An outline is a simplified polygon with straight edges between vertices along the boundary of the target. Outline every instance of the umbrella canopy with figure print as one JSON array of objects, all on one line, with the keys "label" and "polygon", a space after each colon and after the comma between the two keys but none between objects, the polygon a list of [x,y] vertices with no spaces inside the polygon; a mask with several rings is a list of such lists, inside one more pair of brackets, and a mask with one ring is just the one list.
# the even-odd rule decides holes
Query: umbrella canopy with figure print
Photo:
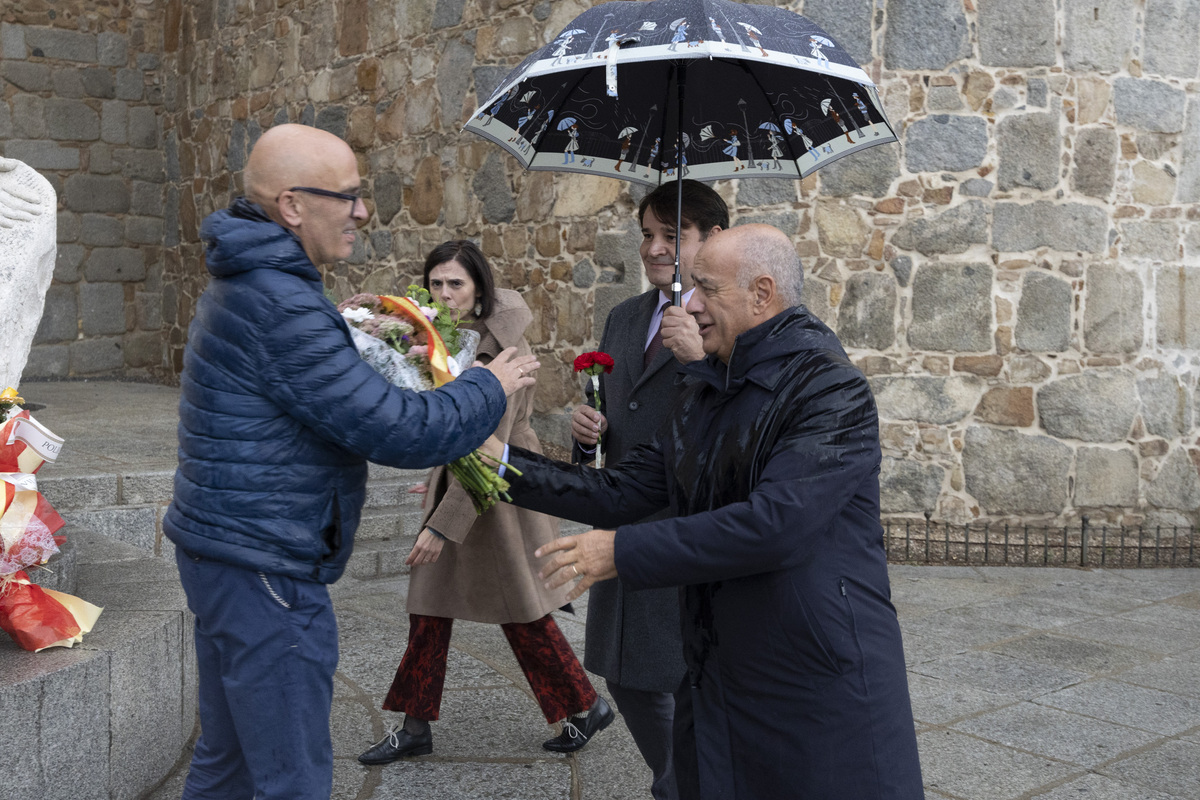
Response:
[{"label": "umbrella canopy with figure print", "polygon": [[619,178],[652,185],[681,176],[706,181],[728,178],[803,177],[824,165],[862,149],[896,140],[870,78],[823,30],[806,18],[781,8],[719,0],[653,0],[649,2],[612,2],[595,6],[574,19],[554,40],[531,54],[504,79],[464,128],[498,143],[530,170],[571,171]]}]

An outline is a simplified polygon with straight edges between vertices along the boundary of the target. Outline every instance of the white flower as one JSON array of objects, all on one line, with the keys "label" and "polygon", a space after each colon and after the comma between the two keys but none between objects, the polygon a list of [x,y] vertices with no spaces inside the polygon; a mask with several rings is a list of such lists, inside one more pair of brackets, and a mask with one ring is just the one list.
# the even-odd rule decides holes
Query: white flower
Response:
[{"label": "white flower", "polygon": [[435,308],[420,306],[419,309],[422,314],[431,322],[435,320],[438,314],[437,310]]},{"label": "white flower", "polygon": [[361,307],[356,308],[347,308],[341,312],[343,317],[349,322],[359,324],[375,317],[367,308]]},{"label": "white flower", "polygon": [[456,378],[461,374],[462,370],[455,358],[452,356],[447,356],[447,368],[452,377]]}]

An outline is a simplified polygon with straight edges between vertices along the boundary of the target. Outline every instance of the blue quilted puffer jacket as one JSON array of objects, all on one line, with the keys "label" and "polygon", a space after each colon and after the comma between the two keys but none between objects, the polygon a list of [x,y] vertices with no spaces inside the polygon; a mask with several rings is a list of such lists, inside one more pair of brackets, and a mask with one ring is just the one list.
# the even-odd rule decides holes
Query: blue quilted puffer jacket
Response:
[{"label": "blue quilted puffer jacket", "polygon": [[497,426],[507,406],[501,383],[485,369],[470,369],[440,390],[416,393],[391,386],[357,355],[344,320],[323,293],[321,277],[293,234],[267,218],[258,207],[241,198],[228,209],[208,216],[202,228],[211,280],[200,299],[190,328],[181,381],[178,467],[173,500],[164,519],[165,535],[186,552],[250,569],[326,583],[338,580],[350,555],[363,504],[368,460],[400,468],[424,468],[449,462],[475,449]]}]

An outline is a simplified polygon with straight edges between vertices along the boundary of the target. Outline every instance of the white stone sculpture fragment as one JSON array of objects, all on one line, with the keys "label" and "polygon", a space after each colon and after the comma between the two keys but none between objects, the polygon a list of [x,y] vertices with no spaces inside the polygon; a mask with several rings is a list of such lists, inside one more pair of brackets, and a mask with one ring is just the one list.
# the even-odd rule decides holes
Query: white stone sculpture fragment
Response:
[{"label": "white stone sculpture fragment", "polygon": [[17,387],[42,315],[46,293],[51,283],[56,257],[56,194],[48,181],[25,163],[12,159],[0,158],[0,391],[8,386]]}]

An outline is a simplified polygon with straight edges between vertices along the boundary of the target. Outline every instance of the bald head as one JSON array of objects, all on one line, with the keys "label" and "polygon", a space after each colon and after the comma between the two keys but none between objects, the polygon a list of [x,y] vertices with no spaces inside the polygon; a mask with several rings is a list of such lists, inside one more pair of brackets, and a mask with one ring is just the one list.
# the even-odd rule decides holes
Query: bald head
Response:
[{"label": "bald head", "polygon": [[335,135],[312,127],[285,123],[270,129],[262,135],[253,148],[246,166],[244,177],[247,197],[261,207],[272,220],[296,234],[310,260],[316,265],[348,258],[355,243],[357,226],[369,216],[359,193],[361,184],[356,157],[348,145]]},{"label": "bald head", "polygon": [[313,127],[296,124],[284,124],[269,129],[257,141],[249,157],[244,174],[246,196],[259,205],[278,221],[277,201],[281,193],[295,186],[313,186],[341,191],[336,182],[346,180],[346,175],[351,172],[357,180],[357,163],[353,152],[345,142],[333,134]]},{"label": "bald head", "polygon": [[748,287],[755,278],[761,275],[768,275],[774,283],[780,310],[800,304],[803,281],[802,265],[791,240],[778,229],[766,224],[745,224],[721,233],[727,236],[730,250],[737,264],[737,281],[740,286]]}]

